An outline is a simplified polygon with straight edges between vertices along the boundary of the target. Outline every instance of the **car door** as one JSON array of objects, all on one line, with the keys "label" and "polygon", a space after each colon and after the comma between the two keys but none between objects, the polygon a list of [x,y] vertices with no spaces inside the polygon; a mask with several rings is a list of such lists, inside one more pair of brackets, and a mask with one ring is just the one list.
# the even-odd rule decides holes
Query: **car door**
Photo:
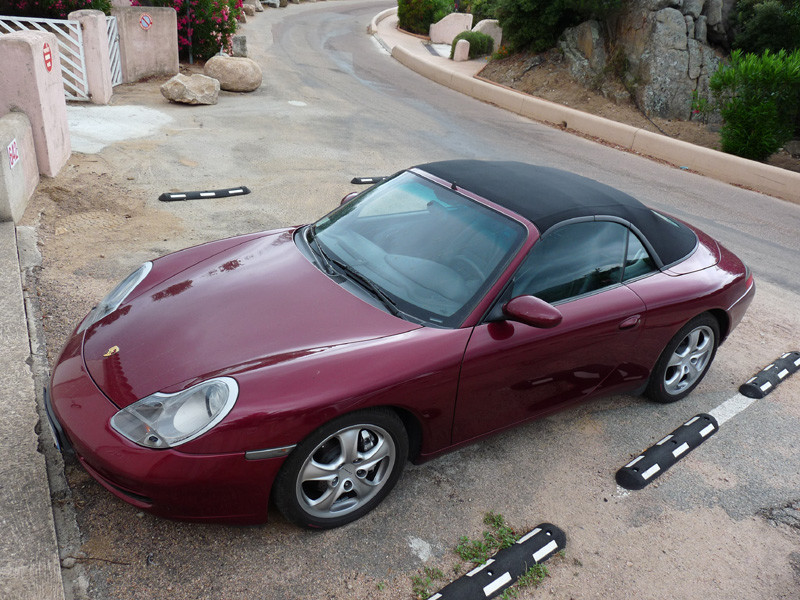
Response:
[{"label": "car door", "polygon": [[[630,232],[626,226],[616,222],[591,220],[570,223],[549,231],[537,243],[515,273],[509,286],[485,322],[475,327],[466,349],[462,366],[453,432],[454,444],[500,429],[517,422],[552,412],[569,402],[584,398],[604,387],[604,382],[619,379],[618,366],[629,363],[634,353],[645,306],[641,299],[622,282]],[[519,295],[534,295],[556,306],[563,316],[562,322],[554,328],[542,329],[503,319],[500,305]]]}]

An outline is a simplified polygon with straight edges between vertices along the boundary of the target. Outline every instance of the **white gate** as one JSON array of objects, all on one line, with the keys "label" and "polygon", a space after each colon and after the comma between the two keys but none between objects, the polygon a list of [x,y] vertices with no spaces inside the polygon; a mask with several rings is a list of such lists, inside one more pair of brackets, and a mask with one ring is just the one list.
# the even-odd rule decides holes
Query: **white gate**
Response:
[{"label": "white gate", "polygon": [[66,98],[70,100],[89,101],[89,94],[81,27],[79,22],[75,21],[50,19],[37,19],[21,17],[0,16],[0,35],[26,29],[54,33],[58,41],[63,84]]},{"label": "white gate", "polygon": [[109,54],[111,74],[111,81],[112,87],[123,83],[121,64],[117,18],[110,15],[107,19],[107,34],[109,49]]}]

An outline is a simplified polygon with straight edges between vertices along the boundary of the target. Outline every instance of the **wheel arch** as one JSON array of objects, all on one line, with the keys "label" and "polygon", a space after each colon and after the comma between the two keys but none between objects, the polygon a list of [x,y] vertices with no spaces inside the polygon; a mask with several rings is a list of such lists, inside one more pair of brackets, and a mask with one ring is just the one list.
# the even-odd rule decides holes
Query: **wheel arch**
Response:
[{"label": "wheel arch", "polygon": [[707,312],[716,319],[719,327],[720,338],[718,342],[718,345],[722,343],[726,338],[730,330],[730,317],[723,309],[712,309]]}]

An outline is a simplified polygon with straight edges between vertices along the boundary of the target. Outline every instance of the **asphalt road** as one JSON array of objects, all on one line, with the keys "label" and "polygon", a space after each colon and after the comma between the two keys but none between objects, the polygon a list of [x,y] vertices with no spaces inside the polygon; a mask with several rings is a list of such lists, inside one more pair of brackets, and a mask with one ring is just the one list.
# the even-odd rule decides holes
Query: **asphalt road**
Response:
[{"label": "asphalt road", "polygon": [[[160,128],[139,139],[114,143],[96,155],[112,183],[142,203],[140,218],[170,224],[170,232],[146,228],[124,243],[103,245],[81,269],[53,255],[87,247],[86,236],[45,237],[45,305],[58,306],[59,281],[80,278],[91,283],[67,293],[73,302],[49,329],[48,345],[57,347],[97,290],[110,287],[140,261],[180,247],[218,237],[310,221],[333,208],[350,189],[351,176],[389,174],[413,164],[452,157],[521,160],[570,170],[626,190],[646,203],[697,224],[741,256],[752,267],[759,285],[758,296],[743,324],[723,346],[708,377],[690,398],[676,405],[658,406],[636,397],[618,396],[572,409],[408,470],[393,493],[375,512],[355,524],[326,533],[298,531],[273,511],[269,525],[245,528],[177,523],[145,515],[112,497],[74,465],[67,467],[83,543],[83,559],[68,578],[76,579],[83,567],[90,598],[410,598],[412,577],[429,565],[451,575],[458,560],[452,551],[460,536],[480,536],[484,512],[497,511],[522,532],[545,520],[562,527],[568,537],[567,555],[551,564],[551,577],[530,597],[579,598],[796,598],[800,590],[800,531],[769,519],[770,511],[800,500],[799,375],[731,420],[711,439],[643,492],[621,493],[614,481],[615,470],[697,412],[707,412],[734,395],[739,384],[784,351],[798,349],[800,276],[800,207],[723,184],[540,125],[448,90],[402,67],[364,33],[370,18],[393,2],[347,1],[295,5],[259,14],[245,26],[250,54],[264,69],[264,86],[252,95],[222,94],[217,107],[190,107],[165,104],[153,84],[118,89],[116,105],[137,104],[141,119],[169,117]],[[254,193],[234,200],[161,204],[155,198],[164,191],[212,189],[246,184]]]}]

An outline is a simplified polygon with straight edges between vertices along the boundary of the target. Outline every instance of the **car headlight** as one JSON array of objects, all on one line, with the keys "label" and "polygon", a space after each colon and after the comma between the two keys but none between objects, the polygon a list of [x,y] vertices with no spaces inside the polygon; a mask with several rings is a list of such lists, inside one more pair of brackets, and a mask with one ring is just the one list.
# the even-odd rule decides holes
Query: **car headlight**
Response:
[{"label": "car headlight", "polygon": [[115,311],[130,293],[142,282],[152,269],[153,263],[148,261],[143,264],[120,283],[100,302],[93,308],[84,320],[79,329],[80,332],[86,329],[103,318]]},{"label": "car headlight", "polygon": [[177,446],[196,438],[211,429],[227,415],[235,404],[238,394],[238,383],[228,376],[209,380],[182,391],[172,394],[156,393],[142,399],[115,414],[110,421],[112,427],[119,433],[131,441],[141,446],[158,449]]}]

